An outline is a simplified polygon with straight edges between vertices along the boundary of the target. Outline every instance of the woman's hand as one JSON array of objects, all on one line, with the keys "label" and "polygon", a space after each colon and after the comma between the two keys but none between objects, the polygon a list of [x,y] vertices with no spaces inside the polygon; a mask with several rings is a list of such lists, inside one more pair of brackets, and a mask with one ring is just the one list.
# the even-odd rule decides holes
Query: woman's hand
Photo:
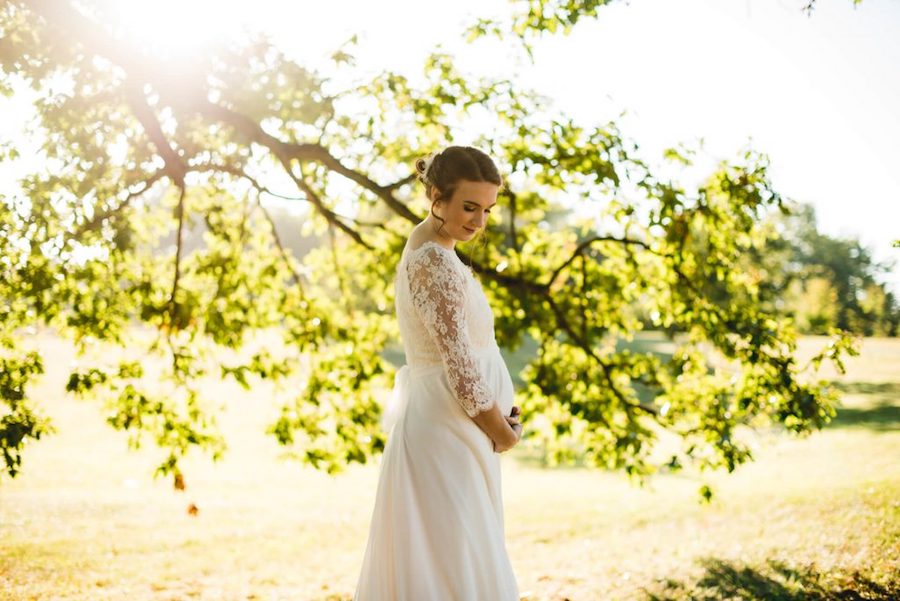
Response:
[{"label": "woman's hand", "polygon": [[509,415],[504,414],[500,403],[494,402],[490,408],[475,415],[472,419],[475,423],[487,436],[492,442],[492,446],[496,452],[503,452],[497,449],[507,450],[516,444],[521,436],[521,425],[514,427],[510,422],[510,418],[515,422],[519,422],[518,409],[516,409]]},{"label": "woman's hand", "polygon": [[523,428],[520,419],[521,412],[518,406],[513,406],[510,415],[504,417],[512,429],[515,434],[515,442],[508,446],[498,447],[495,441],[494,443],[494,451],[501,453],[514,447],[521,439]]}]

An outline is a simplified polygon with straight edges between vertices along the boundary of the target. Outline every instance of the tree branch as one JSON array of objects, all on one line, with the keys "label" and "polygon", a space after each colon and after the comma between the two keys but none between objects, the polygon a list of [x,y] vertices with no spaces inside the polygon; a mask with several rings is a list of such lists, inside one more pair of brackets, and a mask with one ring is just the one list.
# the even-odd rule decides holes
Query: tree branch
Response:
[{"label": "tree branch", "polygon": [[85,222],[72,234],[73,238],[77,240],[87,232],[95,229],[104,221],[116,215],[129,206],[132,200],[144,194],[158,181],[163,178],[167,174],[162,170],[152,173],[151,177],[138,183],[144,183],[144,187],[140,190],[129,192],[125,199],[117,206],[108,210],[96,212],[90,220]]},{"label": "tree branch", "polygon": [[182,188],[184,187],[184,179],[188,169],[185,163],[168,141],[156,116],[147,102],[140,86],[127,78],[124,86],[133,112],[143,127],[150,140],[165,163],[163,170],[164,174],[172,178],[175,184]]},{"label": "tree branch", "polygon": [[257,201],[256,206],[262,213],[272,229],[272,234],[274,243],[285,265],[291,274],[293,280],[300,290],[301,297],[305,297],[304,291],[300,276],[291,263],[278,234],[275,222],[267,210],[262,205],[260,201],[259,194],[257,194]]},{"label": "tree branch", "polygon": [[595,353],[593,347],[585,340],[578,335],[570,325],[562,311],[553,300],[551,295],[547,294],[546,299],[552,310],[559,326],[570,338],[580,348],[600,366],[608,385],[624,408],[633,408],[640,409],[649,414],[656,416],[658,412],[655,408],[639,403],[634,403],[628,400],[617,386],[612,378],[611,366]]},{"label": "tree branch", "polygon": [[548,290],[551,288],[561,272],[575,260],[588,247],[596,242],[605,241],[614,242],[625,245],[634,245],[639,246],[649,251],[653,252],[649,245],[642,241],[636,239],[626,238],[621,238],[613,236],[595,236],[582,241],[576,248],[568,259],[555,269],[549,280],[545,286]]},{"label": "tree branch", "polygon": [[178,202],[176,208],[176,216],[178,223],[176,237],[176,249],[173,282],[169,301],[170,321],[170,333],[173,318],[176,312],[177,304],[176,296],[180,277],[180,263],[182,250],[183,240],[184,210],[184,204],[186,193],[186,187],[182,184],[180,187],[180,192]]},{"label": "tree branch", "polygon": [[299,144],[282,141],[264,131],[258,123],[230,109],[203,100],[197,107],[198,112],[217,121],[230,125],[247,138],[269,148],[290,173],[290,160],[301,162],[315,162],[340,175],[354,182],[373,193],[382,200],[397,214],[414,223],[418,223],[421,219],[393,195],[394,190],[405,183],[413,180],[416,176],[409,176],[387,186],[379,185],[367,176],[344,165],[323,146],[311,143]]},{"label": "tree branch", "polygon": [[417,174],[413,173],[391,184],[384,186],[385,189],[389,191],[393,191],[403,186],[411,183],[417,180]]},{"label": "tree branch", "polygon": [[293,172],[289,163],[283,160],[282,165],[289,176],[303,192],[308,200],[329,222],[343,231],[355,241],[362,246],[370,251],[375,249],[363,239],[359,233],[339,220],[336,214],[326,206],[321,199],[302,177],[297,177]]}]

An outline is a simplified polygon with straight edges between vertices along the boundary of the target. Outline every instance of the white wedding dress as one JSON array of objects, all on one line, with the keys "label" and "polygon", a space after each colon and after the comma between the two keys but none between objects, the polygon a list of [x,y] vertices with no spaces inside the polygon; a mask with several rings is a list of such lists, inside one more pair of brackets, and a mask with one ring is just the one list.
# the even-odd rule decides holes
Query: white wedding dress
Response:
[{"label": "white wedding dress", "polygon": [[455,252],[429,240],[412,250],[408,241],[400,259],[395,280],[395,304],[407,363],[397,371],[392,399],[383,423],[389,434],[381,462],[374,509],[354,601],[518,601],[518,587],[505,545],[500,460],[488,435],[470,418],[498,403],[503,415],[509,415],[513,404],[513,384],[494,337],[494,318],[480,283]]}]

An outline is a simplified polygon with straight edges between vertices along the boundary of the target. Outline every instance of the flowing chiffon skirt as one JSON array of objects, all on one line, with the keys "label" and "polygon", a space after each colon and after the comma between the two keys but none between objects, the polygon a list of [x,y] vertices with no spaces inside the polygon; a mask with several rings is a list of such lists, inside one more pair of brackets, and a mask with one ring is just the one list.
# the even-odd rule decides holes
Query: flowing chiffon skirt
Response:
[{"label": "flowing chiffon skirt", "polygon": [[[354,601],[514,601],[519,599],[517,584],[505,545],[500,462],[500,454],[493,452],[492,441],[463,410],[454,397],[442,364],[425,366],[402,366],[396,376],[392,402],[386,413],[385,425],[390,433],[382,458],[372,520]],[[493,390],[501,411],[508,416],[513,404],[513,384],[497,345],[474,351],[480,368]]]}]

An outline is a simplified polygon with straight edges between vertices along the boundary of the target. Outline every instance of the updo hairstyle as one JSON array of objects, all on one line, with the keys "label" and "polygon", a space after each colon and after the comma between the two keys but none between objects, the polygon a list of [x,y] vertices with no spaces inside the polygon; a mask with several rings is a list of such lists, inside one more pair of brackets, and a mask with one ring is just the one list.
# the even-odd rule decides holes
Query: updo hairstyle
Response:
[{"label": "updo hairstyle", "polygon": [[432,201],[430,213],[443,224],[444,220],[434,213],[434,205],[440,201],[449,201],[461,180],[476,182],[490,182],[502,188],[503,181],[495,164],[487,154],[476,148],[467,146],[449,146],[442,151],[417,160],[415,165],[419,180],[425,185],[427,198]]}]

